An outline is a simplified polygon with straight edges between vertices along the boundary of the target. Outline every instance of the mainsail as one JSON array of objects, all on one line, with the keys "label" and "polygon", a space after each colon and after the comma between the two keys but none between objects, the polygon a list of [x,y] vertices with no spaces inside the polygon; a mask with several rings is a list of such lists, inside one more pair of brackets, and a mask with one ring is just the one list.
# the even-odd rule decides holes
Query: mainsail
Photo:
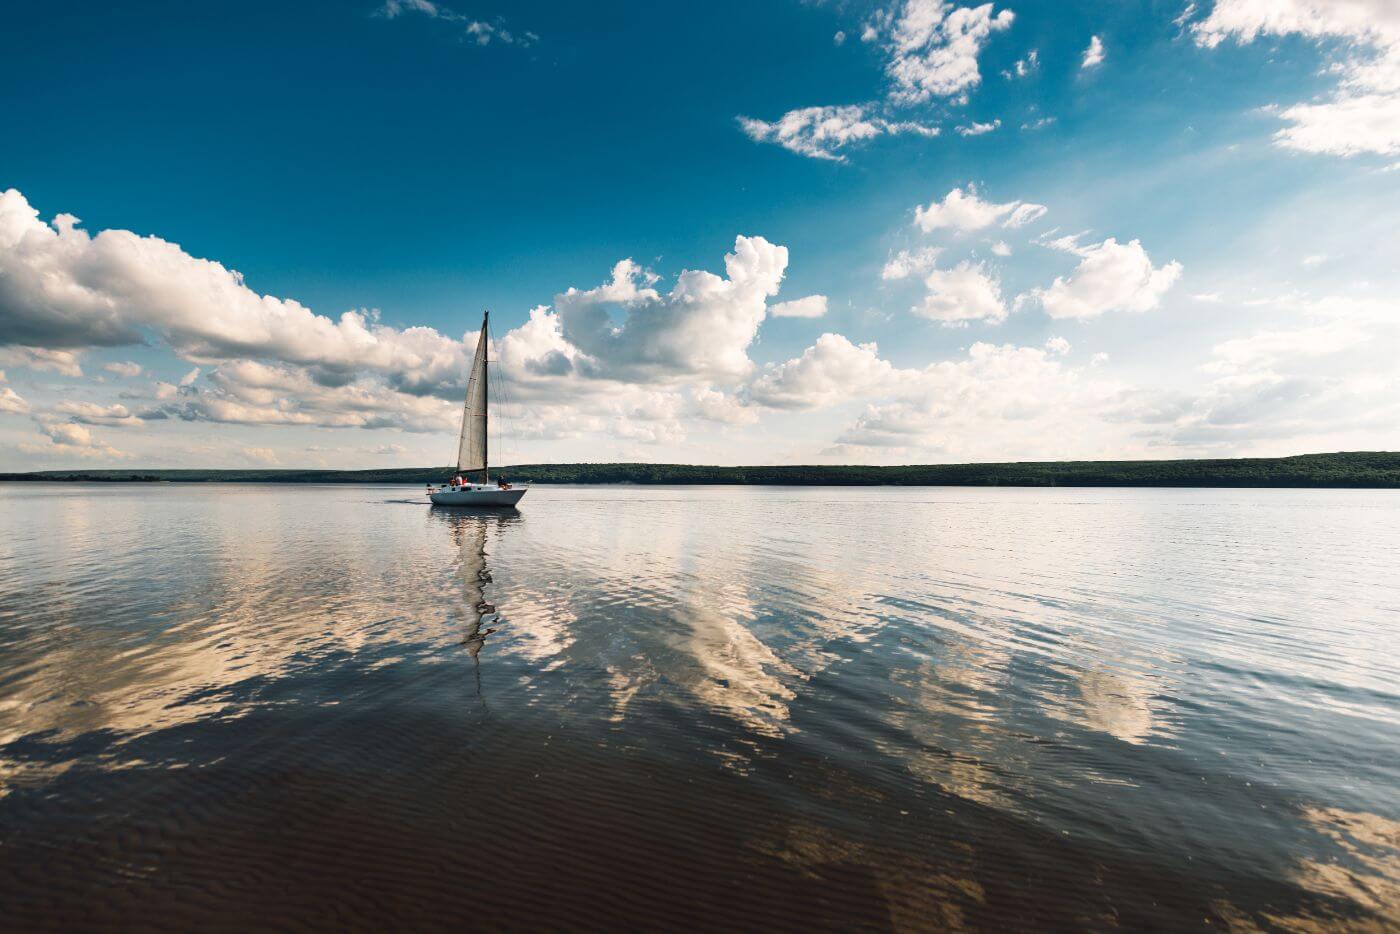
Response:
[{"label": "mainsail", "polygon": [[487,471],[487,376],[488,314],[484,319],[468,380],[457,462],[457,472]]}]

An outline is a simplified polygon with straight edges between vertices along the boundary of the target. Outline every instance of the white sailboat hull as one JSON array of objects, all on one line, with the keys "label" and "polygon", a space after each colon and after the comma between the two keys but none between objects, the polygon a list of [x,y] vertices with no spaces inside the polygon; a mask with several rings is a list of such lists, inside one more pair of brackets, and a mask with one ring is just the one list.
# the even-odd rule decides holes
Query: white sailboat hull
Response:
[{"label": "white sailboat hull", "polygon": [[513,486],[509,489],[502,489],[493,485],[473,485],[455,489],[444,487],[427,493],[433,505],[461,507],[488,507],[493,508],[514,507],[528,490],[526,486]]}]

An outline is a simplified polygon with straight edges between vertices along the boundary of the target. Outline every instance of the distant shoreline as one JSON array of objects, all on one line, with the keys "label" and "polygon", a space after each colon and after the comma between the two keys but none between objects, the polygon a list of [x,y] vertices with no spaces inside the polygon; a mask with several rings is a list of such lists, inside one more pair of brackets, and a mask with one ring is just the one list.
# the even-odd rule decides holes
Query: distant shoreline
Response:
[{"label": "distant shoreline", "polygon": [[[719,466],[625,463],[601,464],[544,464],[501,467],[492,473],[518,482],[576,484],[711,485],[1117,487],[1336,488],[1400,488],[1400,452],[1349,452],[1272,458],[1204,459],[1140,461],[1076,461],[890,466],[803,465],[795,466]],[[381,483],[420,484],[443,481],[450,473],[450,467],[355,470],[295,469],[187,469],[61,470],[0,474],[0,482],[108,482]]]}]

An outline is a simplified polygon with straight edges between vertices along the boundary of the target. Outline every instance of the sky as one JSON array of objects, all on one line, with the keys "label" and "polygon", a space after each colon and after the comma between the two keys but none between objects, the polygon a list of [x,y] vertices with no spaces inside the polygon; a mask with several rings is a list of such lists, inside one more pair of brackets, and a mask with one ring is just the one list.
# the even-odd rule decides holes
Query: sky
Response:
[{"label": "sky", "polygon": [[1400,448],[1400,9],[1396,0],[1017,0],[968,6],[937,0],[659,4],[375,0],[102,4],[56,0],[6,9],[0,98],[0,470],[94,467],[377,467],[446,465],[455,453],[465,376],[484,308],[492,318],[493,461],[782,464],[1261,456]]}]

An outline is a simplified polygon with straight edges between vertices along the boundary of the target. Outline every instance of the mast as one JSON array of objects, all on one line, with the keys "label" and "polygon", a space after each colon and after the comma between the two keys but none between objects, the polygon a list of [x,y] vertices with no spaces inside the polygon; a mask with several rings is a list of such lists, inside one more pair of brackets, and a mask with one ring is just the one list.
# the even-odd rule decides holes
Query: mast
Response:
[{"label": "mast", "polygon": [[[489,429],[489,352],[483,355],[482,380],[483,384],[482,437],[482,449],[483,483],[489,483],[489,462],[488,457]],[[481,340],[485,343],[489,338],[489,310],[484,310]]]}]

